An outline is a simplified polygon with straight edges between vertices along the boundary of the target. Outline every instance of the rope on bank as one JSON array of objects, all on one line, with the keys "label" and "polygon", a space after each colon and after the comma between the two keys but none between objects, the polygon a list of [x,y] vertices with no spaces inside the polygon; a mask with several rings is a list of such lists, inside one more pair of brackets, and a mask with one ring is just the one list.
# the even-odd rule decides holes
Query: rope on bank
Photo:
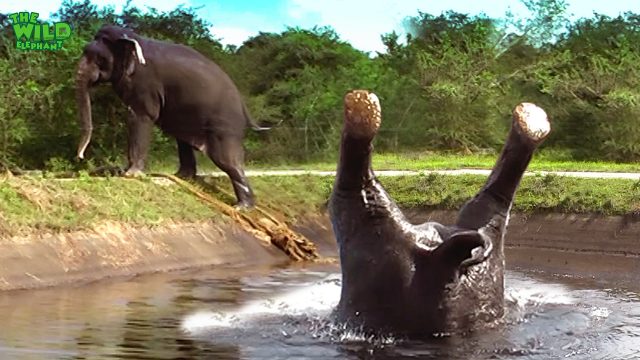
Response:
[{"label": "rope on bank", "polygon": [[288,227],[286,223],[280,221],[259,206],[255,206],[253,210],[241,211],[225,203],[206,193],[195,185],[180,178],[174,175],[159,173],[154,173],[149,176],[166,178],[172,181],[197,197],[203,200],[213,207],[234,220],[245,230],[268,244],[272,244],[280,249],[295,261],[316,260],[320,259],[315,244],[301,234],[295,232]]}]

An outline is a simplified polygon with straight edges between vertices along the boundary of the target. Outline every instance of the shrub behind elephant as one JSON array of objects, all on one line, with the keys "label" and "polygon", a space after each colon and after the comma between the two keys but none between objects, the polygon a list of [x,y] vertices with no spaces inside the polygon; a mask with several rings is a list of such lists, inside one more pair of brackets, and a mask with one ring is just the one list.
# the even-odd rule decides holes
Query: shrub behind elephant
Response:
[{"label": "shrub behind elephant", "polygon": [[89,87],[109,81],[121,100],[127,105],[130,115],[128,119],[128,164],[125,175],[133,176],[144,171],[153,125],[158,126],[166,133],[176,138],[180,164],[178,175],[191,178],[196,175],[195,149],[208,155],[214,163],[230,177],[239,206],[252,206],[254,202],[253,193],[244,173],[244,152],[243,141],[247,126],[260,129],[251,119],[239,92],[230,78],[219,66],[196,51],[186,46],[144,38],[127,29],[106,24],[97,33],[93,41],[86,46],[78,65],[76,80],[76,95],[82,130],[82,136],[78,150],[78,157],[82,158],[91,138],[92,122]]},{"label": "shrub behind elephant", "polygon": [[503,282],[504,260],[503,244],[510,211],[516,190],[534,151],[551,130],[544,111],[533,104],[522,103],[513,110],[512,127],[500,156],[485,186],[462,208],[454,225],[448,226],[432,222],[416,225],[409,223],[401,211],[376,178],[371,167],[372,143],[381,122],[380,105],[376,96],[366,91],[352,91],[345,96],[345,116],[337,175],[331,196],[329,209],[334,232],[339,246],[342,275],[341,298],[336,312],[339,321],[370,331],[387,331],[415,336],[421,336],[446,331],[466,331],[477,325],[496,320],[503,314],[504,287]]}]

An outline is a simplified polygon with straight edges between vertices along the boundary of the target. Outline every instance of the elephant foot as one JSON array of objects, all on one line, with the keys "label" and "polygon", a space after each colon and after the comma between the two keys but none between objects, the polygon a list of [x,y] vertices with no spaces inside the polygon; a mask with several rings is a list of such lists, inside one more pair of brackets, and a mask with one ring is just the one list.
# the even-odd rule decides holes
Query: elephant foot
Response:
[{"label": "elephant foot", "polygon": [[236,211],[242,212],[246,212],[252,210],[255,206],[255,204],[253,203],[244,202],[240,202],[233,206]]},{"label": "elephant foot", "polygon": [[191,180],[196,178],[196,172],[195,170],[191,170],[179,169],[178,172],[175,173],[175,176],[187,180]]},{"label": "elephant foot", "polygon": [[547,115],[543,109],[532,103],[522,103],[517,105],[513,111],[514,122],[519,133],[535,145],[537,145],[543,141],[548,135],[551,129]]},{"label": "elephant foot", "polygon": [[344,131],[353,138],[364,139],[373,139],[377,132],[381,124],[381,109],[378,97],[373,93],[366,90],[353,90],[345,95],[344,100],[344,110],[345,114]]},{"label": "elephant foot", "polygon": [[124,172],[123,176],[129,178],[135,178],[144,177],[145,175],[145,174],[142,170],[138,169],[133,169],[131,168]]}]

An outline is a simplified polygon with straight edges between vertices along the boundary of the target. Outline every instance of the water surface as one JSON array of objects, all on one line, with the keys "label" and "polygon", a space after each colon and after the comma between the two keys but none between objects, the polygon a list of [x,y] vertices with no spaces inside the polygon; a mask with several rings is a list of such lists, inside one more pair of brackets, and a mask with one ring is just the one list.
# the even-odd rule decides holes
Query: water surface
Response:
[{"label": "water surface", "polygon": [[428,341],[408,341],[389,336],[369,337],[333,324],[328,316],[339,299],[340,279],[338,266],[306,264],[283,267],[221,267],[97,282],[86,286],[0,293],[0,359],[93,359],[98,358],[151,359],[333,359],[352,358],[491,359],[640,359],[640,291],[634,284],[556,275],[539,271],[509,270],[506,275],[508,307],[504,325],[464,337],[448,336]]}]

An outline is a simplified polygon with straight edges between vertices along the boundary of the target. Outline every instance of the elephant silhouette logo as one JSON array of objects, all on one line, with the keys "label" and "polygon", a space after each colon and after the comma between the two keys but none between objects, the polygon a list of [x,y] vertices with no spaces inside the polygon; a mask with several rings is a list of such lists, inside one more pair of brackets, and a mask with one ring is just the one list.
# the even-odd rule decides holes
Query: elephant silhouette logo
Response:
[{"label": "elephant silhouette logo", "polygon": [[71,35],[71,26],[65,22],[57,22],[52,25],[45,23],[38,22],[39,13],[33,12],[19,12],[9,15],[16,38],[16,48],[22,50],[44,50],[53,51],[60,50],[63,44]]}]

